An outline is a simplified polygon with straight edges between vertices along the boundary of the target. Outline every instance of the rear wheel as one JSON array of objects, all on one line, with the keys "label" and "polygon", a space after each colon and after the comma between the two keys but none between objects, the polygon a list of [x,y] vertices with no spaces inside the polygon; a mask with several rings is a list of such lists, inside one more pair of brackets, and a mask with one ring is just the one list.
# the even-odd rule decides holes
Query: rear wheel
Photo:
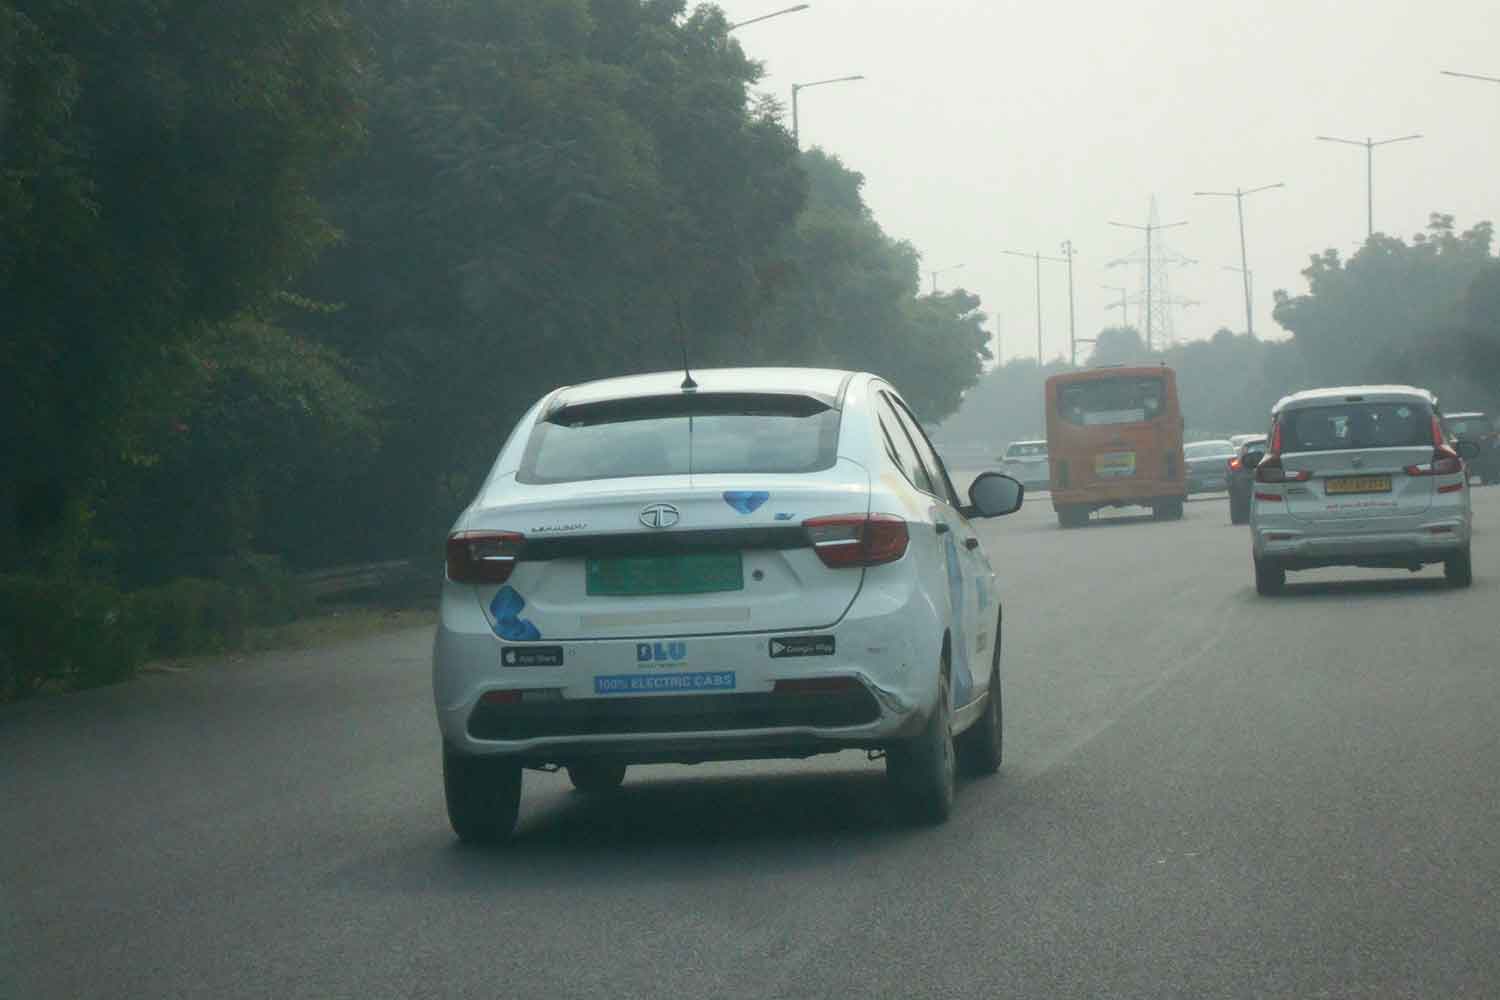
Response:
[{"label": "rear wheel", "polygon": [[620,787],[626,775],[627,764],[591,761],[571,765],[567,768],[569,777],[575,789],[584,794],[597,794],[614,790]]},{"label": "rear wheel", "polygon": [[1080,527],[1087,523],[1089,515],[1088,508],[1080,506],[1062,506],[1055,509],[1060,527],[1066,529]]},{"label": "rear wheel", "polygon": [[950,684],[946,661],[941,674],[936,704],[921,732],[915,738],[890,746],[887,751],[887,775],[908,813],[919,822],[937,824],[946,820],[951,812],[955,791],[956,759],[951,727]]},{"label": "rear wheel", "polygon": [[1473,579],[1471,557],[1471,549],[1466,546],[1461,552],[1449,558],[1444,561],[1444,574],[1447,581],[1453,587],[1461,588],[1470,586]]},{"label": "rear wheel", "polygon": [[1184,502],[1180,499],[1160,501],[1152,505],[1153,517],[1157,520],[1175,520],[1183,518],[1184,508]]},{"label": "rear wheel", "polygon": [[967,774],[983,776],[996,773],[1002,764],[1003,754],[1003,705],[1000,686],[1000,654],[999,627],[998,622],[985,708],[979,719],[957,739],[958,762]]},{"label": "rear wheel", "polygon": [[1272,596],[1282,592],[1286,581],[1286,572],[1284,568],[1272,562],[1256,559],[1254,563],[1255,581],[1257,593],[1263,596]]},{"label": "rear wheel", "polygon": [[510,840],[518,816],[522,782],[522,770],[520,765],[504,757],[463,755],[444,747],[443,763],[445,798],[450,824],[461,841],[477,844],[499,844]]}]

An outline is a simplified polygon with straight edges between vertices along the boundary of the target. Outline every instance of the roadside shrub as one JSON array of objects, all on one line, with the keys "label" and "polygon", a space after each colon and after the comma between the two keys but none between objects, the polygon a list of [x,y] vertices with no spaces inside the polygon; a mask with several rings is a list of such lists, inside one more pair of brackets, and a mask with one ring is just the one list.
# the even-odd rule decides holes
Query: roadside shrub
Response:
[{"label": "roadside shrub", "polygon": [[0,575],[0,701],[24,698],[53,683],[73,690],[118,682],[132,676],[147,656],[148,638],[131,611],[129,600],[107,584],[85,579],[54,579],[20,575]]},{"label": "roadside shrub", "polygon": [[219,568],[218,578],[242,594],[246,603],[247,620],[250,624],[266,626],[286,624],[303,616],[314,608],[314,602],[297,578],[289,572],[279,556],[252,554],[225,561]]},{"label": "roadside shrub", "polygon": [[159,656],[184,656],[220,652],[238,647],[242,644],[249,615],[249,601],[244,593],[221,581],[195,578],[181,578],[162,585],[137,591],[128,595],[129,615],[146,634],[150,653]]}]

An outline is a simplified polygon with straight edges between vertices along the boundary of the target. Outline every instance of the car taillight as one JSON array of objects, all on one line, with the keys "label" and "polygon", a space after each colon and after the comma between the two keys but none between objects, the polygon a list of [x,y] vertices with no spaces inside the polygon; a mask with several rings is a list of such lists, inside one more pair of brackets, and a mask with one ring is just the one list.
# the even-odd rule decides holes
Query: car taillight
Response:
[{"label": "car taillight", "polygon": [[1240,469],[1242,465],[1242,461],[1240,457],[1237,456],[1230,459],[1228,463],[1228,467],[1230,471],[1236,471]]},{"label": "car taillight", "polygon": [[1262,483],[1304,482],[1311,478],[1311,470],[1288,471],[1283,467],[1279,454],[1270,454],[1255,469],[1255,481]]},{"label": "car taillight", "polygon": [[505,583],[511,575],[525,539],[521,533],[496,531],[459,531],[449,536],[446,546],[447,577],[455,583]]},{"label": "car taillight", "polygon": [[1411,476],[1439,476],[1460,474],[1463,470],[1463,461],[1447,444],[1436,447],[1430,463],[1406,466],[1404,471]]},{"label": "car taillight", "polygon": [[909,540],[907,523],[896,515],[878,513],[866,515],[839,515],[809,519],[802,523],[809,539],[823,563],[832,568],[871,566],[899,560],[905,554]]}]

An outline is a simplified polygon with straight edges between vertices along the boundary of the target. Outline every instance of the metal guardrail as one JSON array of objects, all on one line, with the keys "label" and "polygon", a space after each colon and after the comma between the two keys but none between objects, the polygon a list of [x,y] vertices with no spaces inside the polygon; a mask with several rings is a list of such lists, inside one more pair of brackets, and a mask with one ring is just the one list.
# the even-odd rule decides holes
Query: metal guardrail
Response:
[{"label": "metal guardrail", "polygon": [[298,574],[298,580],[309,595],[317,600],[346,596],[350,594],[380,590],[402,581],[413,579],[415,568],[410,559],[334,567]]}]

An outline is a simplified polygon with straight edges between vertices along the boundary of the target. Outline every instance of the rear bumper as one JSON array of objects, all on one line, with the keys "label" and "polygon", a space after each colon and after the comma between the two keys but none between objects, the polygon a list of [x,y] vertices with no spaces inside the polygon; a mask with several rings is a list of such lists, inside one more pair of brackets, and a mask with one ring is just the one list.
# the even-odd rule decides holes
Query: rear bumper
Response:
[{"label": "rear bumper", "polygon": [[1381,568],[1399,568],[1438,562],[1466,548],[1470,543],[1469,525],[1463,517],[1434,517],[1418,525],[1395,530],[1376,527],[1365,531],[1330,533],[1317,528],[1256,524],[1252,529],[1254,555],[1258,559],[1272,561],[1286,569],[1307,569],[1330,566],[1357,566]]},{"label": "rear bumper", "polygon": [[1186,499],[1187,491],[1185,480],[1146,480],[1134,479],[1126,481],[1091,486],[1083,488],[1053,489],[1050,494],[1055,509],[1066,507],[1081,507],[1098,508],[1115,506],[1150,505],[1154,502]]},{"label": "rear bumper", "polygon": [[1214,471],[1207,470],[1195,471],[1190,469],[1186,478],[1186,488],[1189,493],[1225,491],[1228,487],[1228,476],[1224,470]]},{"label": "rear bumper", "polygon": [[[868,571],[859,597],[839,624],[814,634],[831,639],[833,655],[772,656],[772,638],[799,635],[794,632],[693,636],[685,639],[560,641],[561,665],[503,667],[502,652],[521,646],[500,640],[483,620],[469,616],[465,600],[445,600],[433,653],[433,686],[439,725],[446,744],[464,754],[511,756],[526,764],[560,764],[601,757],[628,763],[682,762],[769,757],[800,757],[852,748],[878,748],[917,732],[929,714],[936,694],[943,620],[928,600],[902,574]],[[790,693],[774,691],[776,681],[837,677],[857,680],[855,689]],[[677,657],[666,663],[639,658],[640,646],[671,646]],[[520,702],[484,701],[486,692],[523,691]],[[690,683],[695,678],[717,678],[711,683]]]}]

